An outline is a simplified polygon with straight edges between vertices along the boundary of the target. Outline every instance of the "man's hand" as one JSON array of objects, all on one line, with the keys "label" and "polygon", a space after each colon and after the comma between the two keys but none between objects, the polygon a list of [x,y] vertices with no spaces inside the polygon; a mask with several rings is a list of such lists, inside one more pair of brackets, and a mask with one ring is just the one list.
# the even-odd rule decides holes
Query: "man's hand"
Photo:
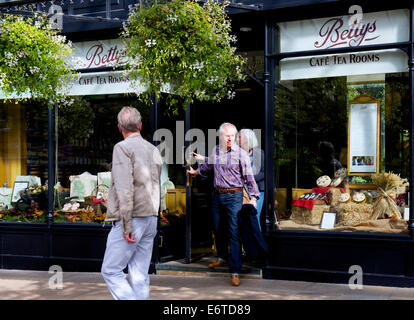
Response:
[{"label": "man's hand", "polygon": [[135,238],[132,233],[123,233],[123,236],[127,243],[133,243],[137,242],[135,240]]},{"label": "man's hand", "polygon": [[252,204],[257,210],[257,199],[254,197],[253,196],[249,203],[250,204]]},{"label": "man's hand", "polygon": [[189,168],[191,169],[187,170],[187,173],[191,175],[197,175],[198,174],[197,170],[194,169],[190,166]]},{"label": "man's hand", "polygon": [[193,151],[192,155],[196,160],[201,161],[205,161],[205,156],[203,156],[194,152]]}]

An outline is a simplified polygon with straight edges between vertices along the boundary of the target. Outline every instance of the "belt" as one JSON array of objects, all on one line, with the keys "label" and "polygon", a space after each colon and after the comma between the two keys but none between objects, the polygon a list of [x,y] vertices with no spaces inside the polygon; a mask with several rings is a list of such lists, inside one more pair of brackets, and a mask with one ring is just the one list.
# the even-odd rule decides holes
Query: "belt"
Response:
[{"label": "belt", "polygon": [[242,187],[237,187],[239,188],[215,188],[216,192],[221,193],[234,193],[242,190]]}]

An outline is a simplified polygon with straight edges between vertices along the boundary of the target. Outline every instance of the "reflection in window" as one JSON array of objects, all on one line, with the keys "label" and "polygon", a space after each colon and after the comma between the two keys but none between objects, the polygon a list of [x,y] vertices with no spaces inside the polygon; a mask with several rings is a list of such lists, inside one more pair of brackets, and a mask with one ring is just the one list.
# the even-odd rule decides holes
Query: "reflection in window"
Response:
[{"label": "reflection in window", "polygon": [[[336,212],[337,216],[334,230],[350,231],[349,227],[360,226],[360,231],[375,231],[362,227],[364,222],[371,221],[373,206],[380,195],[370,175],[348,174],[348,129],[349,102],[364,95],[380,101],[379,171],[395,173],[406,179],[410,172],[409,149],[409,89],[407,72],[375,75],[321,78],[281,81],[276,85],[274,114],[275,140],[275,173],[277,210],[279,221],[279,228],[320,230],[323,212],[332,211]],[[389,223],[396,223],[401,232],[407,232],[406,223],[403,218],[398,221],[375,221],[377,232],[391,232]],[[374,166],[374,157],[365,154],[351,161],[359,161],[361,165]],[[402,217],[406,205],[407,193],[402,193],[396,200]],[[343,217],[346,210],[349,219]]]}]

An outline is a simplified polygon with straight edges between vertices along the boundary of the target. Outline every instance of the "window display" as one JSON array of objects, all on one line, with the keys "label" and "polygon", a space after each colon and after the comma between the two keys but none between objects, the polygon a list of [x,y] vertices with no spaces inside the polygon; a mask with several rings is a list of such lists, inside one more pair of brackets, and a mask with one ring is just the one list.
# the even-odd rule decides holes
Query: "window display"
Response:
[{"label": "window display", "polygon": [[[106,199],[110,184],[110,166],[113,146],[122,139],[117,129],[117,114],[124,105],[133,105],[140,110],[143,120],[143,137],[149,140],[149,108],[137,104],[136,99],[122,95],[75,97],[72,107],[60,108],[54,112],[57,130],[55,136],[57,155],[57,177],[55,183],[55,201],[54,222],[104,223],[106,208]],[[0,221],[45,222],[47,209],[47,181],[48,175],[47,160],[47,106],[28,103],[15,105],[0,105],[0,156],[0,179],[3,186],[0,190]]]},{"label": "window display", "polygon": [[[275,97],[275,158],[277,227],[282,230],[346,231],[388,233],[408,233],[408,225],[404,217],[405,208],[408,200],[409,152],[408,134],[410,129],[409,119],[404,115],[409,114],[408,73],[393,73],[375,77],[377,81],[372,81],[372,76],[335,77],[280,81],[276,86]],[[331,229],[321,224],[325,213],[335,213],[335,223]]]}]

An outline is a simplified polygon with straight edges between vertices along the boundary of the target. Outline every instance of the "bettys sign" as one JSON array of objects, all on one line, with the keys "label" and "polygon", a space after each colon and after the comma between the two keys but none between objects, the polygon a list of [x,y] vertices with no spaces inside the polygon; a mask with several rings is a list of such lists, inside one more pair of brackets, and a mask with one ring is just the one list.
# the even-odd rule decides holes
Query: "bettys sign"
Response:
[{"label": "bettys sign", "polygon": [[280,34],[280,52],[291,52],[346,47],[355,47],[366,45],[380,44],[402,42],[409,40],[409,10],[405,9],[397,9],[399,10],[386,11],[371,13],[363,13],[361,23],[353,25],[349,23],[350,15],[335,17],[316,19],[297,21],[278,23]]},{"label": "bettys sign", "polygon": [[125,50],[122,41],[118,39],[113,39],[109,40],[105,40],[82,42],[73,43],[74,53],[70,60],[74,69],[88,69],[109,67],[113,67],[117,65],[122,65],[126,63],[127,59],[125,56]]}]

